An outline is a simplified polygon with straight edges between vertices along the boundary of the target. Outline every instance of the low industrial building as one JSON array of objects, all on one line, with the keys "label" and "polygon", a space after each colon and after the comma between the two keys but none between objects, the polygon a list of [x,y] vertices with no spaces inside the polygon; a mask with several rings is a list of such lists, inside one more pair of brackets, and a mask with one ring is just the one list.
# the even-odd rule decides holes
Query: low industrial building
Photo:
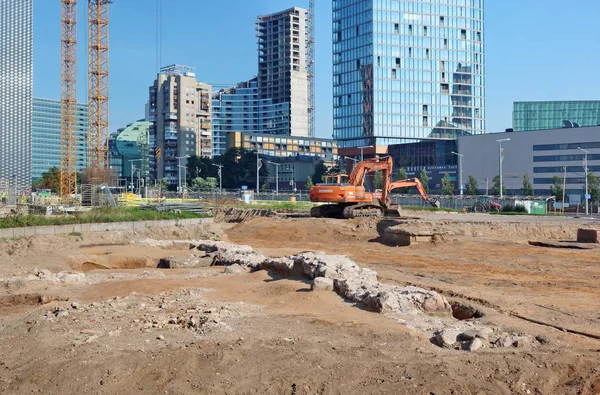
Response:
[{"label": "low industrial building", "polygon": [[566,128],[520,132],[510,132],[458,137],[458,149],[463,158],[462,163],[464,184],[471,175],[478,181],[479,190],[483,193],[492,188],[493,180],[500,172],[500,143],[503,150],[503,183],[509,196],[520,196],[524,174],[528,174],[536,196],[550,196],[550,187],[553,183],[554,175],[563,180],[566,167],[566,177],[565,200],[571,204],[584,203],[585,179],[584,162],[587,150],[588,171],[600,176],[600,126],[592,127]]}]

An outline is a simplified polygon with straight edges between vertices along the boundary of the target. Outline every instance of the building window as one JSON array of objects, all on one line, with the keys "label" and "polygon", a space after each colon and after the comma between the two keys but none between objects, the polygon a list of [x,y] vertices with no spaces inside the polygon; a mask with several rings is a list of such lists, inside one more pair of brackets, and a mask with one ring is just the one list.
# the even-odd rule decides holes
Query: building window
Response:
[{"label": "building window", "polygon": [[428,35],[428,31],[427,26],[424,26],[424,36],[427,36]]},{"label": "building window", "polygon": [[392,74],[392,79],[396,79],[396,69],[392,69],[392,73],[391,76]]},{"label": "building window", "polygon": [[477,41],[481,42],[481,32],[477,32]]},{"label": "building window", "polygon": [[411,34],[412,36],[413,32],[413,25],[409,25],[409,34]]},{"label": "building window", "polygon": [[445,21],[444,16],[440,16],[440,26],[444,26],[445,25],[444,23]]},{"label": "building window", "polygon": [[381,58],[379,55],[377,58],[377,66],[381,66]]},{"label": "building window", "polygon": [[448,49],[448,39],[444,39],[444,48],[447,49]]},{"label": "building window", "polygon": [[466,40],[466,37],[467,33],[466,29],[461,29],[460,35],[461,33],[461,39]]},{"label": "building window", "polygon": [[426,58],[429,59],[430,59],[430,50],[428,49],[426,49]]},{"label": "building window", "polygon": [[412,49],[410,46],[408,49],[408,56],[411,57],[412,57]]},{"label": "building window", "polygon": [[423,105],[423,115],[428,115],[428,105]]},{"label": "building window", "polygon": [[449,92],[449,84],[447,84],[443,83],[442,85],[441,83],[441,93],[446,94],[450,93]]},{"label": "building window", "polygon": [[394,32],[395,34],[399,34],[399,24],[397,23],[395,24],[394,25]]},{"label": "building window", "polygon": [[423,116],[422,126],[428,126],[428,118],[427,116]]}]

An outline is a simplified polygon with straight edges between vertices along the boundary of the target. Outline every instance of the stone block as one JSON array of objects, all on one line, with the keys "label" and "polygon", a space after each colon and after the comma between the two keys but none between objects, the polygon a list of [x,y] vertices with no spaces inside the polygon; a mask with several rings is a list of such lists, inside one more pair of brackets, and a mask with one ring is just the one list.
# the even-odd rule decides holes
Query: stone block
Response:
[{"label": "stone block", "polygon": [[580,228],[577,232],[577,242],[582,243],[599,243],[598,236],[598,231],[595,229],[588,229]]}]

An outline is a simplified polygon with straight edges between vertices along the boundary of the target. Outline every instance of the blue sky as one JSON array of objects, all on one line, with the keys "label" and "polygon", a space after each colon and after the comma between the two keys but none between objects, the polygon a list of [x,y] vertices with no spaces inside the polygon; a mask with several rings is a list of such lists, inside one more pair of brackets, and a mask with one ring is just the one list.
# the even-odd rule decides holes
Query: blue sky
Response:
[{"label": "blue sky", "polygon": [[[486,86],[487,132],[502,131],[512,125],[512,102],[528,100],[600,100],[600,25],[596,22],[600,11],[600,0],[577,0],[570,5],[562,0],[486,0]],[[278,11],[293,6],[308,7],[308,0],[163,0],[162,65],[175,63],[195,66],[198,80],[216,84],[232,84],[252,78],[257,73],[257,47],[254,26],[255,16]],[[113,0],[110,16],[110,131],[143,117],[149,87],[157,73],[156,28],[156,0]],[[34,0],[34,96],[59,99],[60,94],[60,0]],[[331,0],[317,0],[316,43],[316,100],[317,136],[332,137]],[[86,15],[87,1],[81,0],[79,6],[79,101],[85,101],[87,88]]]}]

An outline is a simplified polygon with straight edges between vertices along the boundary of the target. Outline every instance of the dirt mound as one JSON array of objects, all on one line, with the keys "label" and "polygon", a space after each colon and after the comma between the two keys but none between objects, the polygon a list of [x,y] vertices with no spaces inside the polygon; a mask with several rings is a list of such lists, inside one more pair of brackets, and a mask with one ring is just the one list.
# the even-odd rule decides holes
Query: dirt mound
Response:
[{"label": "dirt mound", "polygon": [[134,269],[150,267],[156,267],[156,262],[152,259],[141,257],[118,256],[108,255],[90,255],[80,255],[72,256],[69,260],[69,266],[75,270],[86,272],[91,270],[122,269]]},{"label": "dirt mound", "polygon": [[321,244],[326,241],[333,244],[346,243],[353,243],[359,241],[365,241],[378,237],[376,220],[367,219],[345,220],[316,218],[252,218],[227,230],[227,237],[234,242],[245,239],[251,234],[254,240],[260,241],[261,246],[268,247],[279,247],[289,244],[302,244],[307,248],[312,248],[311,244]]}]

